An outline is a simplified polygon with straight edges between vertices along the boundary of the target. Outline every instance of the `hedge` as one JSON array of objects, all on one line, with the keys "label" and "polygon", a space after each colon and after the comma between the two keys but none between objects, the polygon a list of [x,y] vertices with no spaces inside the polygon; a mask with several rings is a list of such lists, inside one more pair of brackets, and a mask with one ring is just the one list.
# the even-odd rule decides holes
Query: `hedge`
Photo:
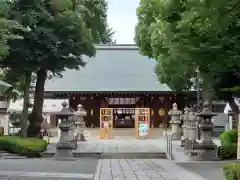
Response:
[{"label": "hedge", "polygon": [[225,132],[223,132],[220,136],[221,145],[222,146],[218,147],[218,154],[221,159],[229,159],[233,158],[235,159],[237,155],[237,130],[235,129]]},{"label": "hedge", "polygon": [[234,164],[227,164],[222,166],[224,167],[222,167],[225,177],[226,180],[239,180],[240,178],[240,164],[236,164],[236,163]]},{"label": "hedge", "polygon": [[21,156],[34,157],[40,157],[43,151],[44,152],[47,148],[47,143],[45,140],[34,138],[22,138],[18,136],[1,136],[0,139],[0,150],[3,150],[12,153],[17,154]]}]

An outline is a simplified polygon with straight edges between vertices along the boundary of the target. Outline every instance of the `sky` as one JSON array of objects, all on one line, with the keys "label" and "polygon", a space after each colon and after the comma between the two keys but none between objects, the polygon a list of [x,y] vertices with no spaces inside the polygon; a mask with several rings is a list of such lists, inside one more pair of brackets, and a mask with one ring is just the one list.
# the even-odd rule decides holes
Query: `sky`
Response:
[{"label": "sky", "polygon": [[108,0],[108,22],[115,32],[114,39],[116,39],[117,43],[118,44],[134,44],[134,39],[133,41],[134,36],[135,26],[137,22],[136,11],[137,6],[138,8],[139,2],[141,0]]}]

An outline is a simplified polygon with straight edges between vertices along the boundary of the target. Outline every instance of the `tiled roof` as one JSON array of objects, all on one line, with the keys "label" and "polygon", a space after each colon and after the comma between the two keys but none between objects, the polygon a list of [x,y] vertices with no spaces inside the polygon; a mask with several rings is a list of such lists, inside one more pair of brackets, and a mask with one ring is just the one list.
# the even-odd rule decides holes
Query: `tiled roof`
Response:
[{"label": "tiled roof", "polygon": [[171,89],[166,85],[159,82],[155,73],[154,70],[156,63],[156,61],[140,54],[137,46],[133,45],[96,45],[96,53],[95,57],[90,58],[85,56],[84,59],[87,63],[85,67],[80,69],[79,71],[75,70],[66,70],[63,74],[63,78],[59,77],[54,77],[46,82],[45,89],[46,92],[146,92],[146,91],[150,92],[171,91]]}]

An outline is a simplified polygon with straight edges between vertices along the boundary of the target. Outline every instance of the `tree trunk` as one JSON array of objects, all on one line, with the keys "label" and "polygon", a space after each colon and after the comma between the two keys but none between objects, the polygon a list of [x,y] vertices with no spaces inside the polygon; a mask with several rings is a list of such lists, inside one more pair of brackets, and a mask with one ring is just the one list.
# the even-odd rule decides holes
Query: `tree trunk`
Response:
[{"label": "tree trunk", "polygon": [[23,107],[22,113],[20,119],[20,125],[21,129],[20,134],[21,137],[26,137],[27,135],[27,129],[28,115],[29,101],[29,97],[31,81],[31,77],[32,73],[28,71],[26,71],[25,74],[24,90],[24,94]]},{"label": "tree trunk", "polygon": [[40,68],[37,72],[37,77],[34,96],[34,101],[33,110],[31,114],[30,113],[29,122],[31,124],[29,124],[27,132],[29,137],[40,137],[41,125],[43,119],[42,115],[44,98],[44,91],[45,81],[47,77],[47,70],[42,68]]}]

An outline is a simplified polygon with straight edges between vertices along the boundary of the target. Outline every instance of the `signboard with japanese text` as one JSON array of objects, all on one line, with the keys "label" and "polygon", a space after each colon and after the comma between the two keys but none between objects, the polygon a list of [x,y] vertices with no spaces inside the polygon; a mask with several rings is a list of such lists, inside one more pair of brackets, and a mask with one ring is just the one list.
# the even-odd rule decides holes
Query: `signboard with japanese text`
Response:
[{"label": "signboard with japanese text", "polygon": [[150,135],[150,108],[136,108],[135,113],[135,122],[136,134],[136,138],[143,139],[147,139]]},{"label": "signboard with japanese text", "polygon": [[113,118],[113,109],[111,108],[100,108],[100,138],[103,139],[111,139],[112,137]]},{"label": "signboard with japanese text", "polygon": [[139,123],[139,129],[138,127],[139,132],[139,136],[141,137],[148,136],[148,132],[149,128],[148,123]]}]

